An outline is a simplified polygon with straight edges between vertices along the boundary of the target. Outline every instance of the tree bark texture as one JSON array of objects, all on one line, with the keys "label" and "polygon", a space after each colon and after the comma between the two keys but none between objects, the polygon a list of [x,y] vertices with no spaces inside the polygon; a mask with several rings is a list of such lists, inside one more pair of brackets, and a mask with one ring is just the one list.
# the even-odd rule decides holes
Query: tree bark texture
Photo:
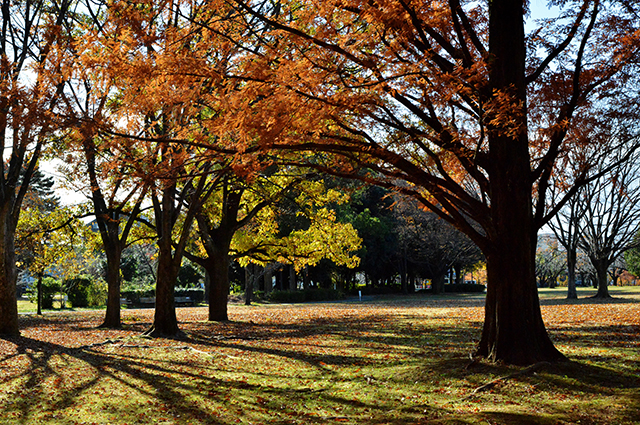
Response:
[{"label": "tree bark texture", "polygon": [[565,358],[554,346],[547,333],[541,315],[535,277],[535,252],[537,233],[533,215],[532,192],[533,177],[531,171],[526,117],[525,44],[522,1],[504,0],[494,0],[490,6],[489,42],[490,86],[492,97],[498,93],[507,94],[510,98],[511,113],[520,127],[508,129],[508,124],[498,123],[489,125],[489,154],[490,158],[489,179],[491,202],[491,226],[488,232],[489,245],[484,249],[487,260],[487,290],[484,326],[477,353],[493,361],[501,361],[511,364],[525,365],[545,361],[556,361]]},{"label": "tree bark texture", "polygon": [[154,336],[174,336],[179,334],[179,330],[175,308],[174,289],[180,263],[176,267],[176,261],[171,254],[171,246],[159,249],[157,276],[156,281],[156,301],[153,326],[149,333]]},{"label": "tree bark texture", "polygon": [[4,209],[0,210],[0,274],[0,335],[10,337],[14,337],[19,336],[19,332],[16,291],[16,286],[17,276],[15,262],[15,227],[10,210],[5,203]]},{"label": "tree bark texture", "polygon": [[209,252],[209,258],[207,264],[207,269],[210,276],[209,306],[208,321],[228,321],[228,299],[230,283],[229,280],[229,250],[227,245],[226,249],[223,247],[219,247]]},{"label": "tree bark texture", "polygon": [[567,299],[577,299],[576,278],[575,268],[576,268],[576,250],[568,250],[567,253],[568,284],[567,295]]},{"label": "tree bark texture", "polygon": [[592,298],[611,298],[608,289],[608,275],[607,271],[610,264],[610,262],[605,259],[592,259],[591,261],[593,265],[596,270],[597,282],[597,294]]},{"label": "tree bark texture", "polygon": [[121,316],[120,295],[121,285],[120,266],[122,254],[122,245],[120,241],[118,233],[119,227],[119,222],[110,222],[106,225],[109,235],[108,239],[103,236],[103,244],[107,260],[106,280],[108,289],[106,310],[104,322],[99,327],[115,329],[121,328]]}]

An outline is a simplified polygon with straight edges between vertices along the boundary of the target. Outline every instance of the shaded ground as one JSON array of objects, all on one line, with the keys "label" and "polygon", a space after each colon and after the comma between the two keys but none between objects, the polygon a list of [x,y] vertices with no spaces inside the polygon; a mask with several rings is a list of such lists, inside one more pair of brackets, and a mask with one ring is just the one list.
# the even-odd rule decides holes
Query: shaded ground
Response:
[{"label": "shaded ground", "polygon": [[123,311],[125,329],[119,331],[94,329],[102,321],[102,312],[73,312],[48,314],[41,318],[21,315],[22,337],[12,341],[0,340],[0,423],[42,423],[186,423],[222,424],[243,423],[464,424],[468,423],[513,424],[625,424],[640,423],[640,299],[635,292],[621,294],[609,302],[593,301],[563,302],[561,291],[541,293],[545,321],[556,344],[573,362],[541,366],[536,372],[500,380],[482,391],[475,391],[482,385],[517,372],[517,368],[481,363],[469,368],[469,356],[479,336],[483,313],[483,298],[450,295],[438,297],[397,297],[361,303],[295,305],[231,306],[229,323],[207,323],[206,308],[180,308],[177,313],[186,337],[179,340],[154,340],[137,337],[152,323],[153,309]]}]

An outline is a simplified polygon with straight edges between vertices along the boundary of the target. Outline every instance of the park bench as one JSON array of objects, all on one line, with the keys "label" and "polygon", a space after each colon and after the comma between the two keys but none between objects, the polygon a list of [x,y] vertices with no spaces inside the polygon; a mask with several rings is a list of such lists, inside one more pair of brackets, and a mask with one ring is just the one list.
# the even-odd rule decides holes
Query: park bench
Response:
[{"label": "park bench", "polygon": [[176,305],[195,305],[195,303],[190,297],[186,296],[177,296],[179,297],[175,297],[174,300]]},{"label": "park bench", "polygon": [[[185,296],[178,296],[174,298],[175,305],[195,305],[195,301],[191,297]],[[145,306],[150,305],[155,305],[156,299],[155,297],[140,297],[137,304]],[[126,298],[125,301],[126,303]]]},{"label": "park bench", "polygon": [[155,301],[156,301],[155,297],[140,297],[139,302],[139,304],[146,305],[151,304],[155,305]]}]

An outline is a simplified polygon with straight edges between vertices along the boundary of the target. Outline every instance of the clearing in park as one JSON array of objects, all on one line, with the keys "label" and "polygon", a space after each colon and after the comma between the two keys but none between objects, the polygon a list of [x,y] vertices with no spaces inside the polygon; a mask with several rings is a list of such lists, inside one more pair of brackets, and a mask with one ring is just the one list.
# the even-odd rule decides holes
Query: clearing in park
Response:
[{"label": "clearing in park", "polygon": [[524,369],[468,360],[482,329],[483,296],[416,296],[330,304],[231,306],[229,323],[207,323],[207,308],[178,308],[183,339],[149,339],[138,336],[151,324],[153,309],[123,311],[124,330],[94,329],[101,323],[103,312],[69,312],[21,316],[22,337],[14,340],[0,340],[0,423],[56,424],[105,423],[220,424],[250,423],[455,424],[467,423],[516,424],[640,424],[640,288],[612,288],[613,299],[606,302],[584,299],[591,291],[583,288],[578,301],[565,301],[565,289],[541,291],[543,317],[555,344],[571,361],[554,364],[541,363]]}]

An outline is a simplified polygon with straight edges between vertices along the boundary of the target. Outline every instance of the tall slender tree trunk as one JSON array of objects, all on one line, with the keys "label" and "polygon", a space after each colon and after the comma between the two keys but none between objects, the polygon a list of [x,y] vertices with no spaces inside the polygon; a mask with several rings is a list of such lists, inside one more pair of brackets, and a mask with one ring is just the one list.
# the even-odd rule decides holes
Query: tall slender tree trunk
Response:
[{"label": "tall slender tree trunk", "polygon": [[289,290],[292,291],[296,291],[297,289],[297,278],[294,266],[293,267],[293,264],[289,265]]},{"label": "tall slender tree trunk", "polygon": [[[273,287],[273,264],[269,264],[265,267],[264,288],[264,293],[267,294],[271,292]],[[308,289],[308,269],[305,266],[305,279],[306,277],[305,283],[307,286],[305,289]]]},{"label": "tall slender tree trunk", "polygon": [[253,296],[254,287],[256,283],[257,279],[257,266],[254,264],[249,264],[245,269],[245,305],[251,305],[252,300]]},{"label": "tall slender tree trunk", "polygon": [[567,250],[567,258],[568,280],[567,299],[577,299],[576,278],[576,274],[575,270],[576,266],[576,257],[577,257],[575,249]]},{"label": "tall slender tree trunk", "polygon": [[401,257],[400,264],[401,289],[404,294],[409,294],[407,272],[408,265],[407,263],[407,259],[406,246],[403,246],[402,259]]},{"label": "tall slender tree trunk", "polygon": [[205,299],[207,303],[209,303],[210,295],[211,281],[211,277],[209,272],[207,268],[204,268],[205,273],[204,280],[204,299]]},{"label": "tall slender tree trunk", "polygon": [[162,247],[163,243],[159,243],[159,249],[158,264],[156,282],[156,300],[153,326],[146,334],[156,336],[174,336],[178,335],[180,331],[178,325],[175,307],[174,290],[180,263],[176,264],[176,260],[171,254],[171,245]]},{"label": "tall slender tree trunk", "polygon": [[105,252],[107,259],[106,282],[107,280],[107,302],[104,322],[99,327],[106,328],[116,329],[121,328],[121,312],[120,299],[121,285],[120,266],[122,254],[122,249],[118,239],[113,243],[104,243]]},{"label": "tall slender tree trunk", "polygon": [[42,303],[43,299],[42,286],[43,275],[42,273],[38,273],[37,290],[37,315],[42,315]]},{"label": "tall slender tree trunk", "polygon": [[16,289],[17,275],[15,261],[15,225],[12,218],[9,206],[13,204],[12,201],[9,205],[5,204],[0,211],[0,335],[4,336],[13,337],[19,336],[19,331]]}]

